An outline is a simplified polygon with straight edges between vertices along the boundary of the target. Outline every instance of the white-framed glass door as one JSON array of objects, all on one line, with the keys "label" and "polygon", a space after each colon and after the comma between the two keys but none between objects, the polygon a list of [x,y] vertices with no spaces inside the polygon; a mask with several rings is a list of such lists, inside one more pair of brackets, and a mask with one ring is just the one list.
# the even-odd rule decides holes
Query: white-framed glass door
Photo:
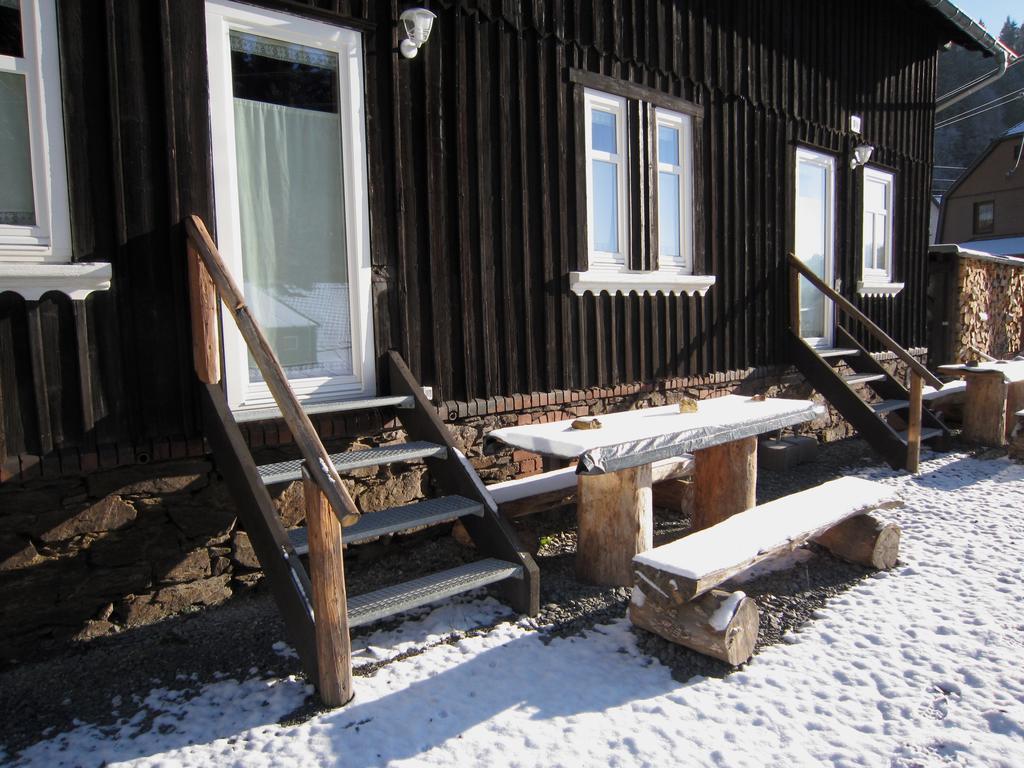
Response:
[{"label": "white-framed glass door", "polygon": [[[834,280],[835,218],[835,160],[833,156],[801,147],[796,149],[794,193],[794,254],[830,287]],[[799,295],[800,336],[814,347],[831,347],[834,339],[834,303],[801,276]]]},{"label": "white-framed glass door", "polygon": [[[361,36],[356,31],[222,0],[208,0],[206,15],[218,244],[251,309],[275,351],[298,397],[310,400],[338,400],[375,394],[374,378]],[[273,399],[230,318],[223,320],[228,399],[233,409],[267,407]]]}]

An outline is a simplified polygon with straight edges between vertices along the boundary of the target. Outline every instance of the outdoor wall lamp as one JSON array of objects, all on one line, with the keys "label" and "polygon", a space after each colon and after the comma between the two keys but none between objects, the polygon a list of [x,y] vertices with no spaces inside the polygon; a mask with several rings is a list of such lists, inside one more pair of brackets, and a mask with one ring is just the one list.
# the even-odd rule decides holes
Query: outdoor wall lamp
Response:
[{"label": "outdoor wall lamp", "polygon": [[855,169],[866,164],[870,159],[874,150],[874,145],[863,143],[857,145],[854,149],[854,155],[850,162],[851,169]]},{"label": "outdoor wall lamp", "polygon": [[427,42],[431,31],[433,22],[436,17],[434,13],[424,8],[417,8],[405,9],[400,16],[400,21],[404,27],[406,39],[402,40],[399,46],[399,50],[404,57],[410,59],[416,57],[419,48]]}]

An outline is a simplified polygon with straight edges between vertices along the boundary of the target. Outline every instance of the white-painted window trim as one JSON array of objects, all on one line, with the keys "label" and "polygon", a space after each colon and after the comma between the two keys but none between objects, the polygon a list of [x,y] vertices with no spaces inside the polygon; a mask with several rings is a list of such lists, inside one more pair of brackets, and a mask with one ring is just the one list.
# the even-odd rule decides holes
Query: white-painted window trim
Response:
[{"label": "white-painted window trim", "polygon": [[[626,99],[590,89],[584,89],[585,117],[587,220],[589,269],[625,269],[629,253],[629,218],[628,191],[626,171],[629,157]],[[617,252],[597,251],[594,244],[594,218],[593,163],[596,159],[616,165],[617,234],[618,238]],[[616,154],[593,149],[592,124],[594,111],[612,113],[616,119]]]},{"label": "white-painted window trim", "polygon": [[[861,295],[884,296],[894,296],[903,288],[903,284],[893,282],[893,263],[894,203],[895,177],[893,173],[879,168],[868,166],[863,169],[861,239],[861,279],[858,283],[858,291]],[[870,220],[873,234],[875,230],[875,222],[878,217],[884,217],[883,229],[885,240],[882,266],[868,265],[865,256],[867,245],[864,229]],[[882,184],[885,189],[886,210],[874,210],[868,207],[868,182]]]},{"label": "white-painted window trim", "polygon": [[[662,162],[659,154],[660,141],[655,130],[654,149],[657,160],[657,173],[666,172],[677,176],[680,184],[680,256],[665,255],[659,236],[658,270],[684,274],[693,274],[693,151],[692,120],[690,116],[660,108],[655,108],[655,128],[662,126],[673,128],[678,131],[679,141],[678,153],[681,164],[677,166]],[[660,176],[657,186],[660,190]]]},{"label": "white-painted window trim", "polygon": [[[359,31],[224,0],[208,0],[206,6],[207,49],[209,70],[214,173],[218,247],[236,276],[241,274],[240,229],[229,35],[230,29],[337,52],[339,65],[339,115],[342,122],[342,155],[351,321],[353,375],[344,377],[300,379],[291,383],[298,398],[311,402],[338,401],[376,395],[372,313],[371,278],[364,93],[365,86],[362,41]],[[225,308],[223,318],[227,392],[230,406],[236,410],[265,408],[274,403],[266,383],[248,381],[247,349]]]},{"label": "white-painted window trim", "polygon": [[[629,154],[635,151],[639,137],[630,136],[627,127],[627,102],[625,98],[585,88],[584,99],[588,257],[587,270],[569,272],[570,290],[577,295],[606,293],[611,294],[674,294],[705,295],[717,279],[713,275],[693,275],[694,227],[693,122],[690,116],[659,108],[653,108],[648,112],[655,124],[670,125],[680,130],[680,166],[668,166],[657,161],[656,147],[651,152],[656,171],[663,167],[679,174],[682,188],[680,198],[681,215],[680,226],[682,243],[679,257],[658,257],[658,270],[637,271],[628,269],[631,226],[627,172]],[[617,253],[595,251],[593,243],[594,224],[592,163],[594,159],[616,162],[618,169],[618,181],[619,249]],[[594,151],[592,145],[592,115],[595,108],[616,114],[618,154],[614,156]],[[656,198],[649,201],[650,210],[656,210]],[[647,124],[641,127],[646,132]]]},{"label": "white-painted window trim", "polygon": [[[31,226],[0,225],[0,263],[67,263],[71,257],[70,223],[55,0],[21,0],[23,48],[24,58],[0,55],[0,71],[20,74],[25,77],[31,149],[31,162],[36,224]],[[0,270],[0,290],[5,278]]]}]

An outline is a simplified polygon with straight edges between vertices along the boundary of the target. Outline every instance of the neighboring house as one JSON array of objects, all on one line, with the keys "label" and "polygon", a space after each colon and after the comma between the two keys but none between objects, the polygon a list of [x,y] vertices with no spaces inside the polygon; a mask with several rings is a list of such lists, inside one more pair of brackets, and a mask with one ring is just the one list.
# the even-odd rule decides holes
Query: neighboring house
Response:
[{"label": "neighboring house", "polygon": [[941,217],[939,243],[960,245],[964,249],[1002,256],[1024,256],[1024,153],[1021,148],[1024,141],[1024,122],[1013,127],[992,142],[960,176],[945,195]]},{"label": "neighboring house", "polygon": [[[294,390],[323,407],[388,391],[386,353],[399,351],[488,481],[536,471],[540,460],[530,454],[480,455],[480,436],[498,424],[628,407],[637,396],[778,384],[790,372],[788,252],[793,251],[907,348],[925,344],[929,194],[937,51],[949,40],[998,56],[996,43],[945,0],[862,0],[851,2],[700,0],[433,0],[434,29],[416,59],[400,55],[402,3],[371,0],[173,0],[0,0],[0,658],[35,653],[46,638],[98,634],[222,599],[253,580],[254,558],[205,441],[211,427],[193,361],[183,220],[194,212],[206,221],[241,285],[258,287],[253,309],[273,331]],[[238,413],[270,403],[268,390],[226,318],[223,363],[227,402]],[[427,489],[422,475],[367,471],[353,478],[353,492],[364,509],[416,498]],[[337,446],[394,441],[392,421],[327,413],[317,423]],[[831,344],[837,321],[828,301],[801,292],[801,332],[817,345]],[[248,445],[286,452],[292,436],[275,420],[244,427]],[[290,526],[302,518],[301,492],[292,486],[274,491],[280,513]],[[850,162],[862,145],[874,146],[866,166]],[[996,209],[991,235],[1002,233],[1005,219]]]}]

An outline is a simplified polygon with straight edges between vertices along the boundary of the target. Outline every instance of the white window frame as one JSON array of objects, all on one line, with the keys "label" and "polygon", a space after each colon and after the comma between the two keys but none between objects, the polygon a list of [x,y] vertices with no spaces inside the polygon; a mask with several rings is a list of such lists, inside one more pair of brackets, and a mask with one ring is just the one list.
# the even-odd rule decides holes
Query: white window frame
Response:
[{"label": "white window frame", "polygon": [[[867,166],[863,170],[861,205],[861,240],[860,244],[861,278],[857,285],[858,293],[862,295],[876,295],[889,296],[896,295],[905,285],[893,282],[893,246],[895,203],[895,173],[880,168]],[[872,233],[874,233],[874,216],[885,215],[885,246],[883,252],[883,267],[869,266],[865,260],[865,223],[872,217]],[[881,213],[868,208],[868,182],[881,183],[885,188],[885,194],[888,209]]]},{"label": "white window frame", "polygon": [[[691,116],[660,108],[652,108],[647,111],[652,122],[680,127],[680,159],[683,166],[671,166],[681,171],[682,184],[680,225],[683,242],[680,257],[659,257],[657,270],[639,271],[629,269],[630,237],[632,231],[628,177],[629,159],[642,138],[629,135],[626,98],[589,88],[583,90],[586,176],[587,270],[570,272],[569,288],[575,295],[613,293],[705,295],[717,279],[712,275],[693,275],[694,228],[693,121]],[[594,159],[617,163],[618,169],[618,229],[619,251],[615,254],[594,249],[593,179],[592,163]],[[592,116],[595,109],[612,112],[617,116],[617,154],[594,152],[592,144]],[[656,146],[651,153],[651,161],[656,170],[659,166]],[[649,206],[656,206],[656,191],[652,191]],[[650,131],[650,123],[645,120],[640,130]]]},{"label": "white window frame", "polygon": [[[218,247],[236,277],[242,275],[241,234],[238,194],[229,32],[235,30],[335,52],[339,59],[339,117],[341,121],[343,174],[353,371],[352,376],[307,378],[291,382],[298,399],[313,402],[331,402],[376,395],[371,288],[371,275],[364,94],[365,87],[362,37],[357,31],[283,13],[221,0],[206,0],[206,25]],[[247,348],[225,307],[223,318],[227,395],[232,410],[260,409],[273,405],[273,399],[265,382],[249,382]]]},{"label": "white window frame", "polygon": [[[660,193],[660,172],[672,173],[679,178],[680,190],[680,252],[678,256],[663,253],[660,232],[660,208],[659,206],[658,270],[689,274],[693,272],[693,154],[692,117],[662,108],[654,108],[655,121],[654,150],[658,175],[656,188]],[[678,154],[681,165],[677,166],[662,162],[660,155],[660,139],[656,130],[662,126],[677,129],[679,138]]]},{"label": "white window frame", "polygon": [[[587,222],[589,269],[608,269],[626,271],[629,257],[629,217],[627,171],[629,155],[626,100],[620,97],[588,89],[584,90],[585,117]],[[594,222],[593,163],[596,159],[616,165],[617,196],[617,223],[618,249],[615,253],[596,250],[594,243]],[[594,111],[609,112],[616,116],[616,154],[593,149],[592,124]]]},{"label": "white window frame", "polygon": [[0,71],[19,74],[25,77],[29,129],[32,177],[36,223],[32,225],[0,225],[0,262],[21,264],[67,263],[71,257],[70,222],[55,0],[21,0],[23,58],[0,55]]}]

